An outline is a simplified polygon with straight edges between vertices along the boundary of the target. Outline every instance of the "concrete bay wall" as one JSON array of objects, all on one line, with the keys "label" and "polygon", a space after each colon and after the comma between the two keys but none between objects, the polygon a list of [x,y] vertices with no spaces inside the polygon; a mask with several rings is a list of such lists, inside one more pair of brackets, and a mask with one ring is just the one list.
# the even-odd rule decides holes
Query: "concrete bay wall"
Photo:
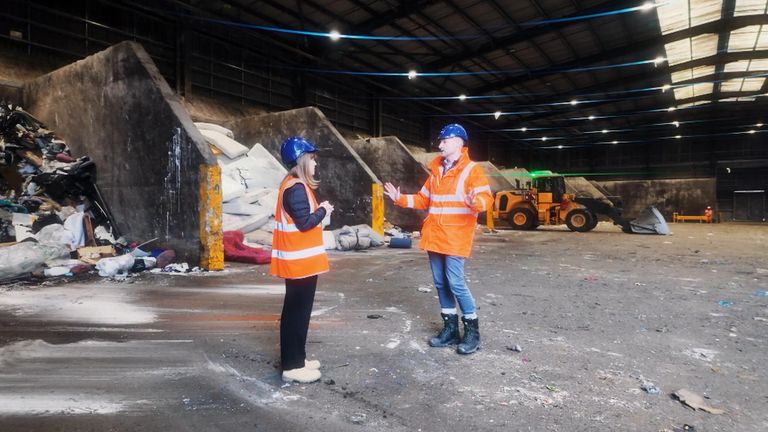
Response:
[{"label": "concrete bay wall", "polygon": [[336,207],[331,219],[331,228],[337,228],[344,225],[365,224],[372,225],[372,183],[380,183],[377,177],[319,109],[312,106],[298,109],[244,118],[225,123],[224,126],[232,130],[236,140],[249,148],[258,143],[265,147],[273,156],[280,160],[279,150],[282,142],[287,138],[293,136],[303,136],[319,147],[318,164],[316,176],[321,182],[316,194],[319,201],[327,200]]},{"label": "concrete bay wall", "polygon": [[134,42],[123,42],[94,55],[66,66],[26,83],[23,88],[24,108],[41,120],[70,146],[74,157],[88,155],[96,162],[97,182],[122,234],[128,239],[142,241],[159,238],[151,247],[175,248],[180,259],[196,266],[201,256],[200,178],[201,166],[215,166],[216,162],[207,144],[190,119],[179,99],[169,87],[144,49]]},{"label": "concrete bay wall", "polygon": [[644,207],[655,206],[668,221],[672,220],[673,212],[682,212],[688,215],[702,215],[707,205],[715,207],[715,178],[696,178],[692,179],[667,179],[645,180],[609,181],[598,181],[597,183],[606,189],[610,194],[619,196],[623,203],[623,215],[630,218],[636,217]]},{"label": "concrete bay wall", "polygon": [[[415,159],[413,155],[403,143],[396,137],[384,137],[370,138],[348,141],[355,151],[372,170],[382,182],[390,182],[399,187],[403,193],[416,193],[421,188],[428,177],[428,172],[420,162]],[[390,223],[408,230],[419,230],[426,215],[425,212],[402,208],[394,205],[388,197],[385,200],[385,217]]]}]

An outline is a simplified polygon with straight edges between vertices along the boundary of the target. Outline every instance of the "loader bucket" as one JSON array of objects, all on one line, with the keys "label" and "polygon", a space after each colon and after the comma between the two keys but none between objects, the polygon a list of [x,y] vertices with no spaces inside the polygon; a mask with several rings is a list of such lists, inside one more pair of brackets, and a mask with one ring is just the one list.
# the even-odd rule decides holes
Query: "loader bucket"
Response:
[{"label": "loader bucket", "polygon": [[670,233],[669,228],[663,216],[655,207],[651,206],[643,210],[640,214],[637,219],[630,221],[630,225],[632,233],[645,234],[654,234],[667,235]]}]

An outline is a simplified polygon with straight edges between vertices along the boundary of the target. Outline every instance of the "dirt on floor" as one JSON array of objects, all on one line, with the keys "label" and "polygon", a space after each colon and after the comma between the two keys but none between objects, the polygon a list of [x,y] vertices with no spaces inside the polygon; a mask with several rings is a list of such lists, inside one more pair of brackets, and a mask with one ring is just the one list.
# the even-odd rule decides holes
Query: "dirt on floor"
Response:
[{"label": "dirt on floor", "polygon": [[[332,271],[320,277],[307,348],[309,357],[322,361],[323,380],[310,385],[282,384],[279,373],[278,324],[283,292],[282,282],[266,275],[266,266],[228,265],[224,272],[190,275],[142,274],[123,282],[95,279],[0,286],[0,431],[270,431],[459,431],[679,431],[689,424],[697,431],[768,431],[768,376],[766,372],[768,315],[768,224],[671,224],[672,236],[629,235],[604,222],[592,233],[574,233],[558,228],[478,234],[466,277],[478,304],[483,348],[474,355],[460,356],[451,348],[430,348],[425,341],[440,329],[439,308],[424,252],[417,249],[385,249],[331,253]],[[702,396],[705,404],[725,411],[721,414],[691,409],[672,396],[680,388]]]}]

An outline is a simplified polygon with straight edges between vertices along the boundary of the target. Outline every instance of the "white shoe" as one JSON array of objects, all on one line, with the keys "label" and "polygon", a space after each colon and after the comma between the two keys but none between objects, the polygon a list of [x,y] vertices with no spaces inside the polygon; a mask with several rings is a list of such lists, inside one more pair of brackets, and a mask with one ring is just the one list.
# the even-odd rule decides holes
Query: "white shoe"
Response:
[{"label": "white shoe", "polygon": [[282,380],[288,382],[311,383],[317,381],[321,378],[321,372],[317,370],[310,369],[306,367],[287,370],[282,372]]},{"label": "white shoe", "polygon": [[312,370],[319,370],[321,366],[321,364],[319,360],[306,360],[305,358],[305,364],[304,368]]}]

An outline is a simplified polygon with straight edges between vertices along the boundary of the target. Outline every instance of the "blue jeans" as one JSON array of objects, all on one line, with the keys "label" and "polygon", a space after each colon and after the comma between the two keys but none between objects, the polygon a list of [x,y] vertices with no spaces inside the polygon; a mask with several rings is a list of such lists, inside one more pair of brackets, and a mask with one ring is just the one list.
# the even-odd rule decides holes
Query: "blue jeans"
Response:
[{"label": "blue jeans", "polygon": [[463,315],[471,314],[476,312],[475,300],[465,282],[464,271],[465,258],[456,256],[451,256],[433,252],[428,252],[429,260],[433,276],[434,283],[438,293],[441,308],[446,309],[455,308],[457,300]]}]

